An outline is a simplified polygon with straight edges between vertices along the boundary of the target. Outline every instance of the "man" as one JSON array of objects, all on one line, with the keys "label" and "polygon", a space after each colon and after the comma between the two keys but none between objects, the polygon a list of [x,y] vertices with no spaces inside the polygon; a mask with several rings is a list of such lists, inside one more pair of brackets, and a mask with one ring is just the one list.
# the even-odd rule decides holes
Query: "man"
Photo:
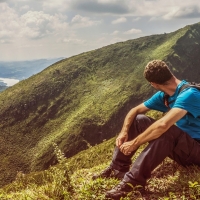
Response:
[{"label": "man", "polygon": [[[145,102],[130,110],[126,117],[121,131],[116,140],[116,147],[114,151],[112,162],[108,168],[104,170],[101,174],[93,176],[93,179],[100,177],[106,178],[111,177],[122,179],[118,185],[106,193],[106,198],[119,199],[126,196],[129,192],[133,190],[130,185],[135,186],[139,185],[144,187],[148,178],[150,178],[152,172],[167,156],[183,166],[196,165],[200,165],[200,117],[200,92],[198,89],[190,87],[184,89],[180,91],[181,87],[188,82],[177,79],[172,73],[165,62],[158,60],[153,60],[147,64],[144,71],[144,75],[147,80],[158,92]],[[142,114],[151,109],[163,112],[168,112],[162,118],[156,121]],[[131,162],[131,158],[139,147],[139,146],[147,142],[149,143],[147,147],[141,153],[130,168]],[[163,97],[168,95],[168,101]]]}]

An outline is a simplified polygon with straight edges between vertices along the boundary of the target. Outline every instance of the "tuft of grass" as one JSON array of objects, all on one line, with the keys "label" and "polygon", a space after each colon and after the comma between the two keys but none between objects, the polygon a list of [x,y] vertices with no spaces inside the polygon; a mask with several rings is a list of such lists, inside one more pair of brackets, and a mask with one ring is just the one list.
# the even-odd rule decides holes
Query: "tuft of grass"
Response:
[{"label": "tuft of grass", "polygon": [[30,200],[34,199],[51,200],[70,200],[74,192],[74,188],[72,184],[70,172],[68,168],[68,163],[67,163],[63,153],[60,150],[56,144],[53,144],[54,148],[54,152],[57,158],[58,162],[57,166],[51,167],[47,170],[40,172],[27,175],[22,173],[23,172],[18,172],[15,181],[1,189],[0,190],[0,196],[2,200],[6,199],[13,200]]},{"label": "tuft of grass", "polygon": [[[14,182],[0,189],[0,199],[5,200],[31,200],[35,199],[50,200],[67,200],[71,199],[78,200],[91,200],[95,199],[100,200],[105,200],[105,193],[120,182],[114,178],[106,179],[99,178],[93,181],[92,178],[93,174],[99,173],[109,165],[112,157],[112,151],[114,146],[115,138],[113,138],[98,145],[92,146],[88,143],[88,149],[83,151],[71,158],[66,159],[63,153],[56,144],[53,144],[55,154],[58,161],[58,164],[44,171],[27,174],[20,172],[19,171]],[[150,177],[145,188],[146,192],[142,195],[137,188],[133,188],[133,191],[125,198],[120,199],[123,200],[130,200],[134,199],[141,200],[147,199],[148,200],[187,200],[200,199],[200,175],[199,173],[200,167],[192,166],[185,168],[180,166],[169,158],[166,158],[152,173],[151,179]],[[147,115],[156,119],[160,118],[162,114],[158,112],[150,111]],[[133,162],[145,147],[143,144],[138,150],[132,159]]]},{"label": "tuft of grass", "polygon": [[[97,160],[93,160],[92,164],[90,159],[88,166],[92,166],[94,167],[82,168],[76,168],[73,172],[69,170],[73,165],[72,160],[65,158],[63,154],[56,145],[53,146],[59,162],[56,166],[52,167],[48,170],[41,172],[29,174],[25,174],[19,173],[14,182],[7,186],[0,189],[0,199],[5,200],[30,200],[34,199],[55,200],[67,200],[71,199],[78,200],[91,200],[95,199],[100,200],[105,200],[105,193],[120,182],[114,178],[106,179],[99,178],[95,180],[91,180],[94,173],[99,173],[109,165],[109,161],[106,160],[100,164],[96,165]],[[183,168],[167,157],[152,173],[152,175],[147,184],[145,193],[140,193],[137,188],[133,188],[133,191],[125,198],[120,199],[123,200],[130,200],[134,199],[141,200],[147,199],[148,200],[185,200],[200,199],[200,176],[199,172],[200,168],[196,166],[191,166],[187,168]],[[92,147],[90,145],[89,149],[84,151],[80,156],[84,156],[86,159],[89,154],[92,157],[102,157],[107,156],[111,159],[110,153],[102,152],[100,155],[97,149],[101,150],[108,141],[105,141],[103,144]],[[137,154],[133,157],[133,162],[141,151],[142,151],[145,146],[141,146],[138,150]],[[111,148],[113,148],[113,144],[111,144]],[[113,138],[110,142],[113,143]]]}]

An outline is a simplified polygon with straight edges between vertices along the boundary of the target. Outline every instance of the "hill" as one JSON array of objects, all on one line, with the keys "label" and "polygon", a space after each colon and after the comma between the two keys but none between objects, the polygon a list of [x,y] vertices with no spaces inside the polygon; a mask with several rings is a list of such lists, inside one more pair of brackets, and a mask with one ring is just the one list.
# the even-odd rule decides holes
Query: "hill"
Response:
[{"label": "hill", "polygon": [[52,143],[57,143],[60,148],[68,158],[87,148],[88,143],[92,145],[99,143],[116,135],[120,130],[124,118],[129,109],[137,104],[142,102],[152,94],[153,90],[143,77],[143,71],[144,67],[150,60],[157,59],[165,60],[178,78],[182,78],[198,82],[198,78],[200,71],[198,67],[200,63],[200,48],[199,44],[200,38],[200,24],[198,23],[181,29],[169,34],[154,35],[118,43],[72,57],[58,62],[26,80],[21,81],[17,84],[0,93],[0,107],[1,105],[0,118],[1,122],[0,127],[0,139],[1,143],[0,150],[0,183],[3,185],[9,182],[15,178],[17,171],[27,172],[46,169],[57,161],[54,156]]},{"label": "hill", "polygon": [[[47,200],[51,199],[58,200],[62,199],[65,200],[91,200],[95,199],[100,200],[105,200],[105,191],[109,190],[116,185],[119,181],[115,179],[101,179],[92,180],[93,174],[98,173],[107,167],[110,161],[112,155],[115,138],[111,139],[93,147],[88,144],[88,149],[83,151],[68,159],[65,158],[60,150],[54,145],[54,151],[59,163],[45,171],[37,172],[33,172],[29,174],[18,173],[14,182],[0,189],[0,196],[2,200],[12,199],[13,200],[36,199],[42,199]],[[146,188],[146,193],[142,194],[138,191],[134,191],[127,197],[122,199],[131,200],[135,199],[140,200],[148,200],[157,199],[161,200],[182,199],[188,200],[200,198],[200,190],[199,179],[200,181],[199,167],[195,166],[190,166],[190,168],[185,168],[180,166],[168,158],[166,158],[152,173],[151,177],[148,181]],[[147,114],[156,119],[162,115],[162,113],[152,112],[152,111]],[[132,159],[134,161],[146,145],[142,145]]]}]

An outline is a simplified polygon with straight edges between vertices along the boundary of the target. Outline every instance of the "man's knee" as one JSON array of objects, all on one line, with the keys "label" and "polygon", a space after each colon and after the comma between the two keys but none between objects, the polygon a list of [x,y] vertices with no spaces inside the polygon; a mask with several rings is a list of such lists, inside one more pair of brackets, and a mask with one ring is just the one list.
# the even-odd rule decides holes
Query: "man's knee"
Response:
[{"label": "man's knee", "polygon": [[136,119],[139,123],[139,121],[147,120],[148,117],[146,115],[142,114],[138,114],[136,117]]},{"label": "man's knee", "polygon": [[135,118],[135,119],[132,124],[130,128],[128,133],[129,137],[129,139],[127,140],[131,140],[136,137],[145,130],[153,123],[151,119],[151,118],[148,117],[143,114],[138,114]]},{"label": "man's knee", "polygon": [[151,118],[146,116],[147,115],[142,114],[138,114],[135,119],[136,119],[136,121],[139,125],[140,126],[145,126],[146,128],[152,124],[155,120]]}]

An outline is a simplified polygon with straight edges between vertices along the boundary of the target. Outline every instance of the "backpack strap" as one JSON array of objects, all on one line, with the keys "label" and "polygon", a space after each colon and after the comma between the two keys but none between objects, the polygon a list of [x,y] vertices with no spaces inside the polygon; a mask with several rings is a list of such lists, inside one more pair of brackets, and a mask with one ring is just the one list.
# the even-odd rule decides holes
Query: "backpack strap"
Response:
[{"label": "backpack strap", "polygon": [[[178,96],[180,92],[189,87],[192,87],[197,89],[200,90],[200,83],[198,84],[194,82],[189,82],[189,84],[183,84],[178,91]],[[175,100],[169,102],[168,100],[170,96],[169,95],[165,93],[163,98],[165,106],[168,108],[168,112],[170,109],[169,105],[175,101]],[[187,113],[187,114],[192,116],[192,114],[188,112]],[[197,117],[200,118],[200,116]]]},{"label": "backpack strap", "polygon": [[[180,92],[189,87],[192,87],[200,90],[200,84],[194,83],[195,82],[191,82],[188,84],[184,84],[180,87],[178,91],[178,96]],[[165,93],[163,98],[165,106],[169,108],[170,107],[168,106],[176,100],[168,101],[168,100],[170,96],[169,95]]]},{"label": "backpack strap", "polygon": [[[168,100],[170,96],[169,95],[165,93],[163,98],[165,106],[169,109],[170,109],[169,105],[175,101],[175,100],[170,101]],[[186,88],[190,87],[190,85],[189,84],[185,84],[181,86],[178,91],[178,96],[180,92]]]},{"label": "backpack strap", "polygon": [[200,86],[199,82],[198,84],[194,82],[189,82],[191,83],[182,85],[178,92],[178,94],[183,90],[186,88],[191,87],[195,88],[199,90],[200,90]]}]

